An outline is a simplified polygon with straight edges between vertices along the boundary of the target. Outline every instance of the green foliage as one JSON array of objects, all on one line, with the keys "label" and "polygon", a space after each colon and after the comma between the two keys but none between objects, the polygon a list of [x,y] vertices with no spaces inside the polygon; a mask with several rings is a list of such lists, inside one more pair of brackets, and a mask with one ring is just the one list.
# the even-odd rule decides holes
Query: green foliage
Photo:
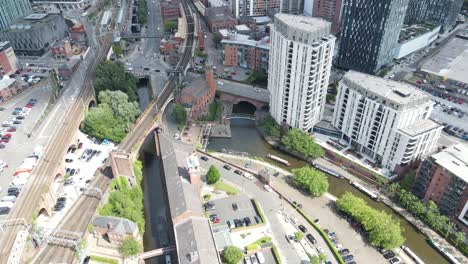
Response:
[{"label": "green foliage", "polygon": [[365,231],[369,234],[369,238],[372,245],[384,248],[388,250],[401,246],[405,240],[401,233],[402,232],[399,221],[395,220],[388,214],[383,211],[379,211],[371,207],[362,199],[353,195],[347,191],[337,200],[336,204],[339,209],[352,217],[357,221],[363,225]]},{"label": "green foliage", "polygon": [[294,128],[289,131],[287,135],[282,138],[282,143],[288,150],[297,152],[307,157],[316,158],[320,157],[324,155],[324,150],[316,143],[314,141],[312,136],[308,134],[297,129]]},{"label": "green foliage", "polygon": [[184,125],[186,121],[187,117],[187,112],[185,108],[180,104],[176,104],[173,109],[171,114],[175,121],[180,125]]},{"label": "green foliage", "polygon": [[255,250],[260,248],[261,247],[257,244],[250,244],[246,246],[245,247],[246,251],[250,251]]},{"label": "green foliage", "polygon": [[310,261],[311,264],[320,264],[320,258],[317,256],[312,255],[309,253],[307,253],[308,257],[309,257]]},{"label": "green foliage", "polygon": [[256,211],[259,216],[261,220],[261,223],[266,223],[266,219],[258,203],[254,197],[252,200],[255,207]]},{"label": "green foliage", "polygon": [[97,256],[90,256],[90,260],[95,261],[93,262],[98,262],[108,264],[117,264],[119,263],[118,260],[108,258]]},{"label": "green foliage", "polygon": [[206,175],[208,185],[209,184],[214,184],[219,181],[219,180],[221,177],[220,173],[217,168],[213,165],[211,165]]},{"label": "green foliage", "polygon": [[204,58],[208,57],[206,56],[208,55],[204,52],[200,50],[199,49],[196,53],[196,56]]},{"label": "green foliage", "polygon": [[253,84],[265,86],[268,84],[268,77],[267,73],[263,70],[253,70],[250,74],[245,81]]},{"label": "green foliage", "polygon": [[125,137],[127,128],[135,121],[140,111],[136,102],[128,102],[128,96],[124,93],[120,91],[112,91],[106,90],[99,93],[98,98],[101,102],[98,106],[91,109],[86,116],[83,123],[82,129],[85,133],[95,137],[101,140],[108,139],[114,142],[118,143]]},{"label": "green foliage", "polygon": [[143,175],[142,171],[143,165],[141,161],[139,160],[134,160],[133,163],[133,169],[138,186],[139,185],[140,185],[143,179]]},{"label": "green foliage", "polygon": [[411,189],[414,183],[416,174],[415,170],[410,170],[412,171],[408,172],[400,183],[401,188],[405,189],[407,191],[411,191]]},{"label": "green foliage", "polygon": [[112,47],[115,54],[117,58],[119,58],[123,55],[123,51],[121,46],[120,43],[116,43],[115,45],[114,43]]},{"label": "green foliage", "polygon": [[88,233],[93,233],[94,229],[94,226],[90,223],[89,225],[88,223],[87,229]]},{"label": "green foliage", "polygon": [[132,237],[131,237],[124,239],[124,240],[122,244],[119,249],[120,252],[125,258],[139,254],[142,250],[142,248],[141,244]]},{"label": "green foliage", "polygon": [[269,237],[265,236],[250,244],[245,247],[247,251],[255,250],[261,247],[261,245],[267,243],[269,243],[273,240]]},{"label": "green foliage", "polygon": [[328,191],[329,184],[327,176],[323,173],[310,167],[306,166],[301,168],[292,170],[294,177],[294,181],[296,185],[301,187],[307,190],[312,196],[318,197],[322,195]]},{"label": "green foliage", "polygon": [[277,264],[282,264],[282,262],[277,248],[275,247],[277,246],[273,246],[272,249],[273,254],[275,258]]},{"label": "green foliage", "polygon": [[321,262],[326,260],[327,258],[325,254],[321,253],[319,253],[319,258]]},{"label": "green foliage", "polygon": [[214,33],[213,36],[213,42],[216,48],[218,48],[222,40],[222,36],[218,33]]},{"label": "green foliage", "polygon": [[99,210],[99,214],[103,216],[113,216],[126,218],[138,224],[139,231],[142,236],[143,235],[145,222],[144,216],[143,199],[143,193],[141,188],[138,184],[134,187],[130,187],[125,177],[119,177],[112,180],[110,187],[114,190],[110,192],[108,202]]},{"label": "green foliage", "polygon": [[298,231],[294,233],[294,239],[297,241],[299,241],[303,239],[304,235],[302,232],[300,232]]},{"label": "green foliage", "polygon": [[455,236],[454,241],[456,246],[457,246],[462,242],[465,240],[465,236],[464,232],[459,231],[455,233]]},{"label": "green foliage", "polygon": [[210,194],[206,194],[203,196],[203,200],[206,201],[210,201],[211,199],[211,195]]},{"label": "green foliage", "polygon": [[229,195],[236,195],[240,193],[240,191],[232,186],[224,182],[220,181],[219,181],[214,184],[214,186],[215,190],[224,191]]},{"label": "green foliage", "polygon": [[224,248],[222,260],[223,264],[238,264],[241,260],[243,258],[244,254],[240,248],[233,246],[228,246]]},{"label": "green foliage", "polygon": [[137,79],[132,74],[125,72],[124,64],[120,62],[105,61],[99,64],[96,69],[96,79],[94,84],[95,92],[99,95],[101,91],[107,90],[114,91],[121,91],[128,95],[129,101],[133,102],[137,100]]},{"label": "green foliage", "polygon": [[326,97],[326,102],[329,103],[334,102],[336,98],[336,95],[332,94],[327,94]]},{"label": "green foliage", "polygon": [[218,119],[219,120],[221,114],[222,108],[222,104],[216,101],[213,101],[209,106],[209,113],[199,118],[200,121],[214,121]]},{"label": "green foliage", "polygon": [[276,123],[276,121],[269,115],[263,119],[260,123],[259,125],[263,128],[264,132],[269,136],[273,137],[274,138],[279,138],[280,136],[280,125]]},{"label": "green foliage", "polygon": [[138,10],[137,14],[138,22],[143,25],[144,24],[146,24],[148,17],[148,8],[146,0],[138,0]]},{"label": "green foliage", "polygon": [[164,23],[164,31],[167,32],[173,32],[173,30],[177,29],[178,25],[177,27],[177,22],[175,21],[167,21],[165,22]]}]

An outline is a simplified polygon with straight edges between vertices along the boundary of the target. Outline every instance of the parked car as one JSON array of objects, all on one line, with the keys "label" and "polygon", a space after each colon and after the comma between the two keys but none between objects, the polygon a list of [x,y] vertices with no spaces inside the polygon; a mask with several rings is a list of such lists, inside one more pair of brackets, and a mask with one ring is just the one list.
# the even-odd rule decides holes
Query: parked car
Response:
[{"label": "parked car", "polygon": [[206,156],[202,156],[200,159],[204,161],[208,161],[209,160]]},{"label": "parked car", "polygon": [[237,211],[238,209],[238,207],[237,203],[232,203],[232,207],[234,211]]},{"label": "parked car", "polygon": [[247,255],[244,259],[244,264],[252,264],[252,263],[249,257]]},{"label": "parked car", "polygon": [[394,252],[390,251],[389,251],[384,254],[383,255],[385,259],[391,259],[395,257],[396,256]]},{"label": "parked car", "polygon": [[342,258],[345,262],[349,262],[354,260],[354,256],[352,255],[345,255],[347,256],[343,256]]},{"label": "parked car", "polygon": [[242,172],[241,171],[236,169],[235,171],[234,169],[234,173],[240,175],[242,175]]},{"label": "parked car", "polygon": [[312,244],[315,244],[316,243],[316,239],[314,238],[312,234],[307,234],[306,237]]},{"label": "parked car", "polygon": [[265,257],[264,255],[261,251],[257,251],[256,253],[256,257],[257,257],[259,263],[261,264],[265,263],[266,259],[265,261]]},{"label": "parked car", "polygon": [[263,186],[266,191],[271,192],[273,191],[271,187],[269,185],[265,185]]},{"label": "parked car", "polygon": [[285,236],[288,242],[291,243],[294,241],[294,237],[291,235],[287,235]]},{"label": "parked car", "polygon": [[251,255],[251,258],[250,256],[252,264],[258,264],[259,263],[255,255]]},{"label": "parked car", "polygon": [[246,226],[250,226],[252,222],[251,221],[249,217],[245,217],[244,219]]},{"label": "parked car", "polygon": [[308,232],[307,231],[306,227],[303,225],[299,225],[298,228],[304,233]]},{"label": "parked car", "polygon": [[342,255],[346,255],[349,254],[350,251],[347,249],[343,249],[338,252]]},{"label": "parked car", "polygon": [[223,166],[223,168],[227,170],[231,170],[231,166],[230,166],[226,164],[226,165]]},{"label": "parked car", "polygon": [[67,159],[69,158],[65,159],[66,164],[67,163],[69,163],[73,162],[73,159]]},{"label": "parked car", "polygon": [[390,259],[389,263],[390,262],[392,264],[396,264],[401,263],[401,260],[397,257]]}]

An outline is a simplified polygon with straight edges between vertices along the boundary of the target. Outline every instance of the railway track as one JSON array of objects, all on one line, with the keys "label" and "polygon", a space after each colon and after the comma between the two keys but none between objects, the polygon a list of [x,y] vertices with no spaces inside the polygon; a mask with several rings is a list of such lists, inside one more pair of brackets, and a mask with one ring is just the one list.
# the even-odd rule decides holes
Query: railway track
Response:
[{"label": "railway track", "polygon": [[[169,98],[177,84],[177,77],[171,77],[165,86],[159,97],[150,103],[132,130],[118,147],[119,150],[131,152],[134,145],[141,141],[142,139],[153,125],[153,122],[158,114],[160,109]],[[100,200],[86,195],[81,195],[73,207],[67,213],[59,224],[58,229],[79,232],[84,234],[95,212],[99,205]],[[55,246],[53,245],[47,245],[38,255],[35,260],[35,263],[71,263],[77,260],[75,257],[76,253],[74,249]],[[183,7],[187,16],[187,27],[188,31],[184,53],[180,59],[177,67],[185,70],[192,56],[192,51],[194,27],[193,18],[189,11],[189,7],[187,1],[182,1]],[[105,167],[106,172],[99,171],[90,186],[100,188],[104,193],[111,181],[111,176],[110,167]]]}]

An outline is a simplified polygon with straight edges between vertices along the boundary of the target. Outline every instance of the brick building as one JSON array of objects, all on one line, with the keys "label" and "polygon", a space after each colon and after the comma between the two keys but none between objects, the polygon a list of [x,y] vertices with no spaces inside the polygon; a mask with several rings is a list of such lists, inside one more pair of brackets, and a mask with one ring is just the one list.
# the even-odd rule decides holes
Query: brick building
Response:
[{"label": "brick building", "polygon": [[4,41],[0,42],[0,77],[3,75],[10,75],[14,73],[18,70],[18,65],[17,58],[13,49],[11,45],[8,41]]},{"label": "brick building", "polygon": [[75,42],[77,42],[81,44],[85,44],[87,40],[86,30],[85,29],[84,25],[80,24],[82,25],[76,25],[70,28],[70,38]]},{"label": "brick building", "polygon": [[221,29],[227,29],[234,30],[237,23],[237,21],[231,15],[231,13],[229,7],[225,6],[221,6],[217,7],[214,7],[206,8],[205,12],[205,16],[206,22],[210,31],[212,32],[216,32]]},{"label": "brick building", "polygon": [[340,22],[341,14],[342,0],[315,0],[313,3],[312,16],[322,18],[332,23],[332,33],[336,34],[340,29]]},{"label": "brick building", "polygon": [[64,40],[58,41],[52,44],[51,47],[51,51],[55,59],[64,59],[72,57],[73,55],[72,46],[71,48],[70,40],[66,39]]},{"label": "brick building", "polygon": [[266,37],[258,41],[253,40],[249,36],[241,34],[231,33],[221,41],[222,48],[223,64],[226,66],[235,67],[239,66],[244,68],[268,71],[269,53],[270,48],[269,43],[269,37]]},{"label": "brick building", "polygon": [[414,184],[412,190],[414,194],[425,202],[431,200],[437,204],[441,213],[448,215],[458,220],[462,223],[465,230],[468,230],[468,146],[463,143],[451,146],[423,160],[419,166]]},{"label": "brick building", "polygon": [[177,21],[180,15],[179,9],[179,5],[177,0],[171,0],[167,1],[163,1],[161,4],[161,10],[162,16],[164,20],[165,21],[169,20],[173,21]]},{"label": "brick building", "polygon": [[4,76],[0,78],[0,102],[4,102],[7,101],[17,94],[23,89],[23,85],[22,85],[17,81],[13,78],[8,77],[10,76],[5,75]]},{"label": "brick building", "polygon": [[106,239],[109,243],[120,245],[123,243],[123,240],[129,237],[132,237],[137,240],[139,239],[139,233],[137,224],[127,219],[123,218],[107,216],[98,216],[94,218],[92,223],[93,227],[93,233],[95,237],[102,238]]},{"label": "brick building", "polygon": [[211,65],[207,65],[205,71],[205,80],[200,78],[196,79],[181,91],[180,94],[176,96],[176,101],[179,103],[191,106],[191,111],[189,116],[192,120],[196,120],[208,112],[208,107],[214,100],[216,89],[216,85],[213,68]]},{"label": "brick building", "polygon": [[160,42],[160,53],[164,55],[168,55],[172,52],[177,51],[182,40],[178,38],[173,38],[175,37],[168,39],[162,39]]}]

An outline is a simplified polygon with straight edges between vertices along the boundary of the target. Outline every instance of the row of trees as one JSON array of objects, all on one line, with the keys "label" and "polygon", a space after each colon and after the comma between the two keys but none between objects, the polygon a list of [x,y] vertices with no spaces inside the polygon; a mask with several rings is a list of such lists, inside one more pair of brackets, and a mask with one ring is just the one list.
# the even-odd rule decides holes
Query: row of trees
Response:
[{"label": "row of trees", "polygon": [[118,143],[124,138],[129,127],[133,124],[140,113],[137,102],[133,101],[129,101],[128,95],[120,91],[113,91],[105,90],[98,93],[98,101],[101,103],[96,107],[92,108],[85,117],[82,127],[82,131],[87,134],[97,138],[101,140],[108,139],[113,142]]},{"label": "row of trees", "polygon": [[339,209],[349,215],[363,226],[364,230],[368,233],[371,244],[388,250],[393,249],[402,245],[405,239],[402,235],[402,230],[399,221],[393,218],[388,214],[383,211],[379,211],[371,207],[362,199],[348,192],[340,197],[337,201],[336,204]]},{"label": "row of trees", "polygon": [[301,168],[292,170],[294,176],[293,180],[296,185],[306,190],[313,196],[318,197],[322,195],[328,191],[329,185],[327,176],[323,173],[308,166],[306,166]]},{"label": "row of trees", "polygon": [[95,91],[97,95],[102,91],[108,90],[113,91],[121,91],[128,95],[128,100],[135,103],[138,99],[136,89],[137,91],[137,78],[130,73],[125,72],[125,68],[123,62],[118,62],[106,61],[99,64],[96,69],[96,79],[94,85]]},{"label": "row of trees", "polygon": [[[388,189],[391,195],[395,197],[401,206],[408,210],[409,212],[423,221],[429,226],[433,229],[438,231],[445,235],[445,238],[448,238],[451,233],[453,232],[455,225],[447,216],[441,215],[438,207],[433,201],[429,201],[426,205],[422,202],[414,195],[409,191],[399,186],[398,182],[389,186]],[[463,232],[459,231],[454,233],[454,237],[453,239],[456,246],[465,240],[465,236]]]},{"label": "row of trees", "polygon": [[148,10],[147,1],[145,0],[138,0],[138,13],[137,11],[138,22],[143,25],[144,24],[146,24],[148,17]]},{"label": "row of trees", "polygon": [[316,143],[314,141],[313,137],[309,134],[302,131],[298,129],[292,128],[288,133],[288,134],[283,137],[281,141],[286,149],[292,151],[297,152],[303,155],[307,158],[316,158],[320,157],[324,155],[324,150]]}]

